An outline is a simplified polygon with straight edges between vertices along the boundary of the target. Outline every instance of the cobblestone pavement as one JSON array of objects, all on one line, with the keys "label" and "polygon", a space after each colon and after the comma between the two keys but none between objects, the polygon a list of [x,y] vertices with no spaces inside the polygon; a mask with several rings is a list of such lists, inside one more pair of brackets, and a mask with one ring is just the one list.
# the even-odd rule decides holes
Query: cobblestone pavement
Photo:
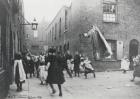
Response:
[{"label": "cobblestone pavement", "polygon": [[112,72],[97,72],[96,75],[98,77],[94,78],[93,78],[92,74],[89,74],[87,79],[84,78],[83,73],[80,77],[80,78],[77,77],[69,78],[67,74],[66,75],[66,81],[63,85],[63,97],[59,97],[58,94],[57,86],[55,86],[56,90],[57,90],[56,94],[53,95],[52,96],[50,87],[46,85],[40,85],[40,83],[39,79],[35,78],[33,78],[27,79],[26,83],[23,86],[23,91],[21,92],[16,92],[16,88],[15,84],[11,85],[8,97],[5,99],[140,99],[140,78],[136,78],[134,82],[131,82],[130,80],[132,76],[132,71],[130,71],[125,74],[124,74],[120,71],[114,71]]}]

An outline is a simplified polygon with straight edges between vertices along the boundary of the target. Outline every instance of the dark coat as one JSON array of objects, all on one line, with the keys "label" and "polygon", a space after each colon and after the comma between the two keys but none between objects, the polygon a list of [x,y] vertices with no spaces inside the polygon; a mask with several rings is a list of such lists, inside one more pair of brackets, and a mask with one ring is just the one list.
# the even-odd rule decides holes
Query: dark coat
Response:
[{"label": "dark coat", "polygon": [[24,68],[26,74],[29,73],[29,66],[28,65],[29,63],[26,57],[24,56],[22,60],[23,60],[23,64]]},{"label": "dark coat", "polygon": [[61,56],[51,55],[49,55],[47,59],[47,62],[50,62],[50,66],[48,70],[48,76],[46,82],[52,84],[63,84],[65,81],[63,71],[63,66],[62,61],[63,61]]},{"label": "dark coat", "polygon": [[79,70],[80,60],[80,56],[79,55],[75,55],[74,58],[74,70]]},{"label": "dark coat", "polygon": [[70,54],[66,54],[65,57],[66,55],[66,60],[68,60],[72,59],[72,55]]},{"label": "dark coat", "polygon": [[19,68],[20,67],[16,66],[15,77],[15,81],[16,85],[18,83],[20,83],[20,77],[19,72]]},{"label": "dark coat", "polygon": [[31,59],[29,62],[29,72],[32,73],[34,72],[34,61]]}]

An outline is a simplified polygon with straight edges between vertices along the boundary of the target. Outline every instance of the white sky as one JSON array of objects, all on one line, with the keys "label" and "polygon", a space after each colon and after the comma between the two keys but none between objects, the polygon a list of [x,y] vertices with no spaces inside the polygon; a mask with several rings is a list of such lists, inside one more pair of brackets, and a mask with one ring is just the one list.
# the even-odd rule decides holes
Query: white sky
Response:
[{"label": "white sky", "polygon": [[24,4],[25,19],[29,20],[27,21],[31,21],[35,18],[34,17],[36,18],[38,22],[42,20],[44,17],[46,20],[47,21],[51,21],[63,5],[67,5],[70,4],[70,0],[23,0]]}]

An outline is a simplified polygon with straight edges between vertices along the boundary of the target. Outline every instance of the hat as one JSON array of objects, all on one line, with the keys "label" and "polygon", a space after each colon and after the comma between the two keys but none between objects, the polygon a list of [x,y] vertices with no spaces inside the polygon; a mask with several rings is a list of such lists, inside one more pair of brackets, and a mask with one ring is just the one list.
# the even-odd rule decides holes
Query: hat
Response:
[{"label": "hat", "polygon": [[51,48],[47,51],[50,53],[55,53],[57,51],[53,48]]}]

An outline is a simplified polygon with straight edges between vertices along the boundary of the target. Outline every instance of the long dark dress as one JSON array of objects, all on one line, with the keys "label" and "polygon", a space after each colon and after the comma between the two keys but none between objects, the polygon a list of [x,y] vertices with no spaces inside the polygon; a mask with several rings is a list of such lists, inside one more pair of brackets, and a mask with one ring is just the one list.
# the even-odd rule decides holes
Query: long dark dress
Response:
[{"label": "long dark dress", "polygon": [[27,62],[27,61],[26,57],[23,57],[23,61],[21,62],[23,62],[23,66],[26,74],[29,73]]},{"label": "long dark dress", "polygon": [[74,69],[75,71],[79,71],[80,69],[79,70],[80,60],[80,56],[79,55],[75,55],[74,58]]},{"label": "long dark dress", "polygon": [[48,74],[46,82],[52,84],[63,84],[65,81],[63,72],[62,57],[60,56],[53,55],[49,55],[47,59],[47,62],[50,62],[50,66],[48,70]]},{"label": "long dark dress", "polygon": [[18,64],[17,63],[15,74],[15,81],[16,85],[18,83],[20,83],[20,79],[19,70]]},{"label": "long dark dress", "polygon": [[34,73],[34,61],[31,59],[29,62],[29,71],[30,73]]}]

